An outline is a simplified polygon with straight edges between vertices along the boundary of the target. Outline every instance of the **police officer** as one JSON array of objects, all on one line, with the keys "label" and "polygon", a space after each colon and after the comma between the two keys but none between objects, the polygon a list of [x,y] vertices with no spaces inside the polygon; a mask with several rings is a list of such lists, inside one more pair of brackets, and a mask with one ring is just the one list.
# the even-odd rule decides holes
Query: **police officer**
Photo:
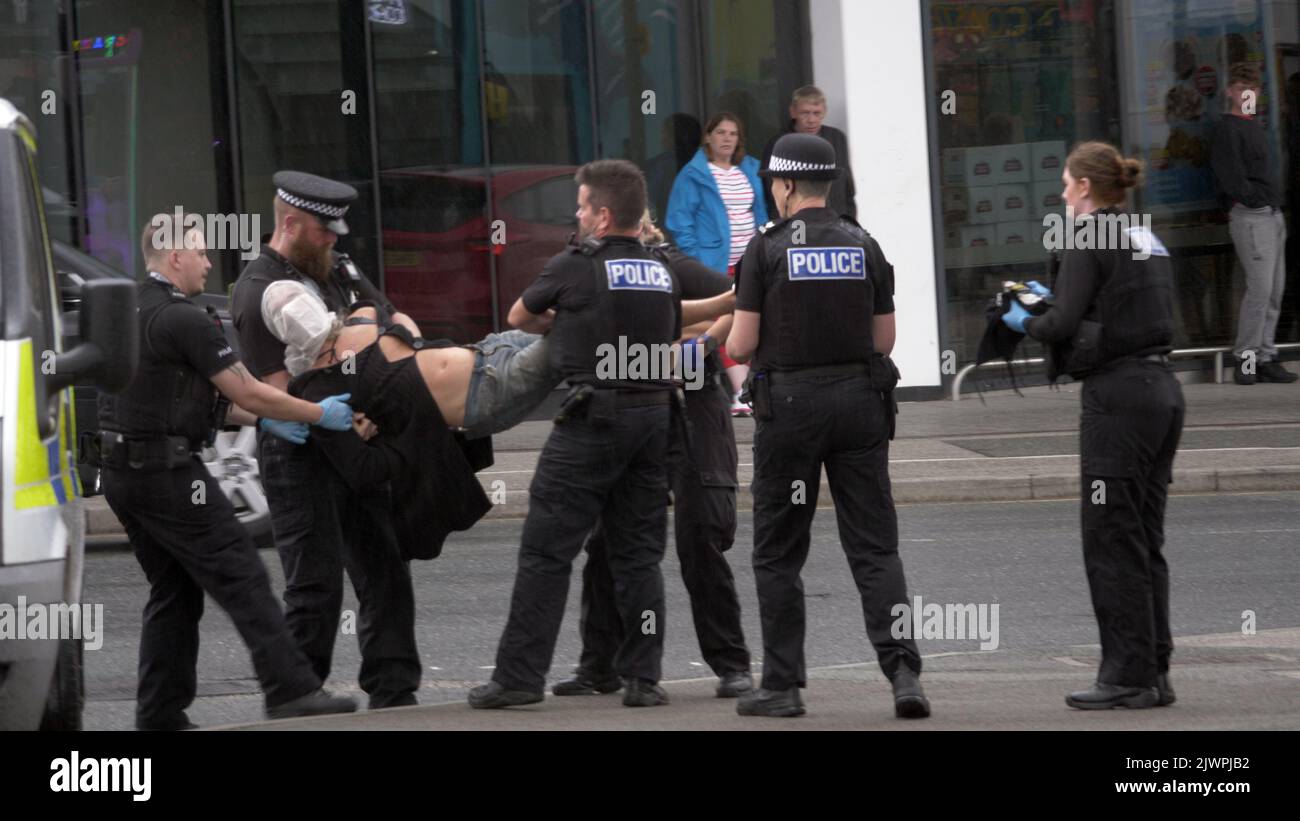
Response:
[{"label": "police officer", "polygon": [[671,373],[662,373],[652,352],[667,348],[679,337],[681,289],[669,268],[641,245],[638,234],[645,203],[645,184],[640,170],[625,160],[600,160],[583,166],[577,174],[579,231],[585,241],[554,256],[510,310],[509,323],[523,330],[542,334],[552,325],[550,349],[555,366],[574,387],[543,450],[532,481],[509,617],[500,642],[492,681],[471,691],[468,703],[478,709],[540,702],[564,612],[572,563],[599,517],[606,529],[608,556],[624,638],[615,657],[615,672],[623,678],[625,706],[650,706],[667,703],[668,697],[659,686],[665,601],[660,566],[666,542],[667,473],[665,459],[670,439]]},{"label": "police officer", "polygon": [[110,507],[121,522],[150,584],[139,650],[139,676],[136,723],[139,730],[193,729],[185,711],[195,698],[199,626],[206,592],[227,612],[251,652],[270,718],[353,711],[353,700],[329,696],[292,640],[253,542],[235,516],[232,506],[195,454],[221,422],[217,390],[248,412],[286,421],[289,431],[304,421],[343,431],[352,424],[346,395],[309,404],[258,382],[249,374],[224,338],[219,319],[188,299],[203,291],[209,266],[202,234],[173,224],[171,214],[159,214],[144,229],[141,248],[150,274],[139,286],[140,362],[135,380],[118,395],[101,394],[94,455],[103,467],[103,488]]},{"label": "police officer", "polygon": [[877,244],[858,224],[826,207],[826,197],[837,172],[834,148],[818,136],[794,133],[779,138],[765,171],[782,220],[766,227],[748,246],[738,275],[736,316],[727,347],[735,359],[755,359],[749,383],[756,421],[754,444],[754,565],[764,644],[762,686],[737,702],[740,715],[795,716],[805,713],[799,691],[806,683],[803,647],[805,620],[801,569],[807,557],[822,468],[826,467],[842,543],[862,600],[867,633],[894,691],[896,716],[907,718],[928,717],[930,708],[918,682],[922,660],[912,639],[892,636],[893,608],[908,599],[888,475],[888,446],[893,434],[893,391],[898,374],[888,356],[894,344],[893,271]]},{"label": "police officer", "polygon": [[[724,554],[733,546],[736,528],[737,452],[730,408],[731,396],[717,349],[731,329],[731,310],[713,321],[704,320],[688,330],[682,340],[685,383],[685,424],[675,425],[669,456],[669,478],[673,499],[675,541],[683,579],[691,601],[693,622],[703,658],[718,677],[717,697],[734,697],[751,689],[750,656],[744,640],[740,607],[732,572]],[[584,566],[580,627],[583,643],[579,664],[572,678],[556,683],[551,690],[557,695],[584,695],[617,691],[623,684],[613,671],[616,652],[623,638],[606,551],[604,528],[598,527],[584,545],[588,557]],[[732,281],[669,245],[647,216],[642,225],[642,241],[689,287],[696,291],[722,293],[731,291]]]},{"label": "police officer", "polygon": [[1173,704],[1175,696],[1168,677],[1172,640],[1170,631],[1168,566],[1163,555],[1165,503],[1185,413],[1184,397],[1169,361],[1175,327],[1170,256],[1160,241],[1134,216],[1123,211],[1128,189],[1140,183],[1142,165],[1103,142],[1089,142],[1077,146],[1066,160],[1063,197],[1078,221],[1073,230],[1091,234],[1095,242],[1067,244],[1059,259],[1050,308],[1043,316],[1031,317],[1015,299],[1002,319],[1009,327],[1049,344],[1052,379],[1064,372],[1083,382],[1080,436],[1082,537],[1085,567],[1099,629],[1102,659],[1094,687],[1065,696],[1068,705],[1081,709],[1140,708]]},{"label": "police officer", "polygon": [[[391,540],[382,538],[384,520],[391,517],[386,485],[370,489],[364,494],[352,494],[327,465],[315,442],[299,445],[273,435],[264,420],[258,435],[259,468],[272,517],[273,532],[286,578],[285,615],[291,631],[319,678],[328,678],[343,599],[343,572],[346,567],[360,602],[357,629],[362,658],[359,681],[372,709],[415,704],[421,669],[414,633],[414,594],[408,566]],[[345,256],[332,251],[338,237],[349,233],[344,217],[357,192],[349,185],[302,172],[282,171],[273,175],[275,230],[259,256],[246,266],[235,286],[231,302],[232,319],[239,334],[241,350],[255,378],[285,390],[290,379],[285,366],[285,345],[264,322],[263,297],[270,282],[291,277],[314,286],[330,310],[341,313],[360,298],[384,305],[400,321],[407,321]]]}]

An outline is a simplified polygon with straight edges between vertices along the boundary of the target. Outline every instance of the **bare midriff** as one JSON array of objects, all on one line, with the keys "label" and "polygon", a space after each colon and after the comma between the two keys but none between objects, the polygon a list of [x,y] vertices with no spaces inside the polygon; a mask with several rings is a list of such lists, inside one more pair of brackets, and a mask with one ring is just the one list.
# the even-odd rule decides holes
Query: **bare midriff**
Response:
[{"label": "bare midriff", "polygon": [[[388,361],[392,362],[416,356],[416,364],[427,387],[448,426],[458,427],[463,426],[466,400],[475,359],[474,351],[461,347],[429,348],[416,351],[397,337],[389,335],[379,339],[380,350]],[[336,340],[333,351],[334,361],[339,362],[375,343],[379,333],[375,325],[344,326]],[[361,308],[352,315],[374,318],[374,309]],[[327,349],[316,363],[318,367],[330,364],[330,353]]]}]

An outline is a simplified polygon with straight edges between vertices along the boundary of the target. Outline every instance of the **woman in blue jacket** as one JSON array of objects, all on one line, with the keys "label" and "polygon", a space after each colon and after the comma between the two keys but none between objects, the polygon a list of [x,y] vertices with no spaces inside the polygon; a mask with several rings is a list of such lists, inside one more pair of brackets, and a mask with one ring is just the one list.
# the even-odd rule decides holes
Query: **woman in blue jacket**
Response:
[{"label": "woman in blue jacket", "polygon": [[[759,162],[744,153],[744,128],[738,117],[728,112],[719,112],[705,126],[702,146],[677,176],[670,194],[665,221],[679,250],[713,268],[734,275],[734,267],[757,231],[768,219],[758,174]],[[724,364],[733,383],[733,414],[748,414],[748,408],[737,399],[748,368],[724,355]]]}]

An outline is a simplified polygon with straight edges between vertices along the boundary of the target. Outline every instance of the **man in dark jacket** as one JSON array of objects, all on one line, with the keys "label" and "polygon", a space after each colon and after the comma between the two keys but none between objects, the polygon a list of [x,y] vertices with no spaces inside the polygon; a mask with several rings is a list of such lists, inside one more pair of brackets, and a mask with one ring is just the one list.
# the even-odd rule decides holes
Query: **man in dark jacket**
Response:
[{"label": "man in dark jacket", "polygon": [[[828,141],[834,147],[838,165],[844,171],[833,183],[827,201],[828,207],[836,213],[856,219],[855,187],[849,161],[847,137],[843,131],[822,123],[828,111],[825,94],[818,87],[809,85],[797,89],[793,94],[789,111],[791,119],[785,131],[773,137],[764,148],[761,168],[768,168],[773,148],[777,140],[785,134],[798,132],[816,135]],[[768,213],[774,220],[777,212],[770,190],[764,185],[764,195]]]}]

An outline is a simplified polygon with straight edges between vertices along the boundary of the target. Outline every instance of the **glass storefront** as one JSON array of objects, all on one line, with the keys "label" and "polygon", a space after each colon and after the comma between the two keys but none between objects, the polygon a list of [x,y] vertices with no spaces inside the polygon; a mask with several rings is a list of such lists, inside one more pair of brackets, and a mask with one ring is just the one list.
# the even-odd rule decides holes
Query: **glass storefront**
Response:
[{"label": "glass storefront", "polygon": [[[351,233],[338,244],[430,335],[468,341],[500,327],[511,304],[575,228],[575,168],[597,157],[626,157],[647,171],[652,211],[661,214],[674,177],[699,145],[699,123],[727,107],[745,119],[752,151],[782,127],[789,90],[807,81],[806,0],[78,0],[0,3],[0,91],[37,123],[52,233],[122,270],[141,275],[138,230],[152,213],[178,205],[196,213],[257,215],[263,236],[273,230],[271,176],[279,169],[298,169],[347,181],[361,193],[347,216]],[[237,249],[214,253],[210,290],[225,291],[245,264]],[[57,91],[56,112],[36,116],[47,88]]]},{"label": "glass storefront", "polygon": [[[1225,109],[1225,78],[1231,65],[1247,62],[1260,66],[1264,78],[1257,116],[1267,131],[1294,221],[1300,163],[1300,20],[1293,0],[1032,0],[1028,2],[973,2],[929,0],[930,54],[937,94],[951,90],[955,106],[936,114],[940,176],[936,186],[942,218],[941,251],[945,283],[946,319],[943,347],[972,362],[985,325],[984,308],[1003,280],[1043,278],[1047,256],[1042,241],[1044,216],[1062,212],[1060,176],[1065,155],[1075,143],[1095,139],[1109,141],[1146,164],[1146,182],[1133,194],[1134,209],[1152,217],[1154,227],[1172,254],[1179,297],[1179,347],[1231,345],[1242,285],[1209,162],[1209,134]],[[1300,266],[1292,228],[1286,305],[1278,329],[1278,342],[1300,340]],[[1041,346],[1031,342],[1020,350],[1028,356],[1042,355]]]}]

